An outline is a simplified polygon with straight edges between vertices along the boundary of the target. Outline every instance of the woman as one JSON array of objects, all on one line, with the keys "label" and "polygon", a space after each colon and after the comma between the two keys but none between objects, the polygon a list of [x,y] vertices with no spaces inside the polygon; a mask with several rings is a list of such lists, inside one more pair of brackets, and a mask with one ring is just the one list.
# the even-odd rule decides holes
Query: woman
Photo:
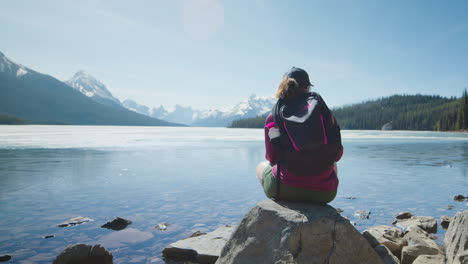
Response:
[{"label": "woman", "polygon": [[279,99],[271,114],[266,117],[265,128],[266,161],[260,163],[257,167],[256,172],[267,197],[294,202],[329,203],[336,197],[338,182],[336,162],[340,160],[343,153],[339,126],[320,95],[310,92],[311,85],[307,72],[302,69],[294,67],[282,78],[275,95]]}]

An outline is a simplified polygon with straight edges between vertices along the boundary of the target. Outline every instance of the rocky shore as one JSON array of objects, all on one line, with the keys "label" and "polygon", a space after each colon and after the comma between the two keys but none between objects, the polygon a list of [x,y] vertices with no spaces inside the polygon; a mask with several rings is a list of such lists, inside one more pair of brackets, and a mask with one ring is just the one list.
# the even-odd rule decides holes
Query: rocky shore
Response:
[{"label": "rocky shore", "polygon": [[437,219],[427,216],[414,216],[409,212],[403,212],[397,215],[391,226],[384,225],[373,227],[359,233],[351,222],[340,214],[338,210],[328,205],[317,205],[277,202],[266,200],[259,203],[250,210],[235,229],[225,227],[221,233],[220,229],[208,234],[191,237],[171,244],[163,250],[163,256],[166,263],[174,264],[189,263],[216,264],[297,263],[327,263],[412,264],[468,264],[468,211],[458,212],[454,217],[442,216],[440,226],[448,226],[443,246],[435,243],[433,235],[438,229]]},{"label": "rocky shore", "polygon": [[[214,263],[230,264],[279,263],[346,263],[423,264],[468,264],[468,211],[458,212],[452,217],[443,215],[438,222],[433,216],[415,216],[410,212],[402,212],[395,215],[395,221],[386,225],[382,225],[369,228],[360,233],[354,226],[357,225],[341,214],[343,210],[327,205],[305,204],[266,200],[258,203],[248,212],[236,227],[223,226],[210,233],[195,232],[189,237],[169,244],[162,252],[164,261],[169,264]],[[74,244],[69,246],[54,260],[54,264],[104,263],[109,264],[113,263],[113,255],[101,245]],[[100,227],[122,232],[132,221],[118,217]],[[57,227],[64,228],[95,221],[90,218],[79,216],[60,223]],[[438,244],[434,239],[439,226],[447,231],[442,245]],[[371,212],[364,210],[359,210],[353,213],[357,219],[369,219]],[[160,223],[154,227],[160,231],[165,231],[170,224]],[[9,262],[14,256],[4,255],[0,257],[0,262]],[[453,200],[461,202],[468,201],[468,197],[457,195]],[[52,238],[55,236],[51,235],[43,238]],[[356,197],[344,197],[349,200]]]}]

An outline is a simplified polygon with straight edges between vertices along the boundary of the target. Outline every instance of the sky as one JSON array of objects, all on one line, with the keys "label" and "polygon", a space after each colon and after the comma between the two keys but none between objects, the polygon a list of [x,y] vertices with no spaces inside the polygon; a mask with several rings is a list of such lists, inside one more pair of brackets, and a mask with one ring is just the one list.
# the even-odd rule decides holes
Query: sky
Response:
[{"label": "sky", "polygon": [[222,108],[233,105],[253,94],[260,96],[273,95],[283,74],[293,66],[300,67],[308,72],[315,91],[321,94],[329,106],[337,107],[396,94],[422,94],[460,97],[464,88],[468,87],[468,0],[418,0],[406,1],[360,0],[294,1],[272,0],[133,0],[40,0],[0,0],[0,51],[14,61],[37,71],[51,75],[60,80],[69,80],[78,70],[84,70],[103,82],[114,96],[122,100],[131,99],[148,106],[172,107],[177,104],[197,109]]}]

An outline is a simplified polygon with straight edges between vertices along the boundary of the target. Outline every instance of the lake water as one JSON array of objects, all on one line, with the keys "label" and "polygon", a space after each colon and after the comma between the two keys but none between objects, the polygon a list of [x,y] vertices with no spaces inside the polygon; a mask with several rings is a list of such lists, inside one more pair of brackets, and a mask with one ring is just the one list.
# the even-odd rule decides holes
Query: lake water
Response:
[{"label": "lake water", "polygon": [[[162,263],[161,251],[168,244],[191,235],[195,231],[211,231],[225,224],[235,225],[257,202],[266,199],[254,174],[256,165],[264,159],[263,130],[249,129],[86,126],[0,126],[0,255],[8,254],[14,256],[10,263],[50,263],[69,243],[103,244],[114,256],[114,263]],[[452,197],[457,194],[467,195],[468,134],[454,133],[388,131],[342,131],[344,156],[338,164],[340,183],[337,198],[330,204],[343,210],[342,215],[349,217],[360,231],[381,224],[390,225],[396,213],[408,210],[415,215],[439,217],[468,209],[467,202],[455,202]],[[133,223],[123,231],[108,230],[99,227],[117,216],[130,219]],[[95,221],[63,229],[56,226],[62,222],[76,216],[89,217]],[[358,209],[372,212],[369,219],[360,219],[353,215]],[[167,230],[159,231],[154,226],[164,222],[170,224]],[[442,242],[444,231],[439,228],[437,242]],[[45,239],[49,234],[55,237]]]}]

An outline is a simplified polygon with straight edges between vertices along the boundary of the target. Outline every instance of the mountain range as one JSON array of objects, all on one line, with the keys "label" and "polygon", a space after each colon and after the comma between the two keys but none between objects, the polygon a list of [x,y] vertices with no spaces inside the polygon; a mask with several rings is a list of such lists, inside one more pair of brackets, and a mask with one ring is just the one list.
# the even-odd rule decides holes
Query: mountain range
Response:
[{"label": "mountain range", "polygon": [[264,97],[252,95],[247,99],[242,101],[232,106],[221,109],[198,110],[187,107],[176,105],[174,109],[170,111],[161,106],[151,108],[147,106],[139,104],[132,100],[127,100],[123,101],[123,105],[128,108],[141,114],[168,121],[194,126],[211,126],[209,127],[220,126],[225,127],[232,123],[235,120],[258,116],[270,111],[275,101],[274,97]]},{"label": "mountain range", "polygon": [[172,109],[167,109],[163,106],[151,107],[143,105],[133,100],[127,99],[122,102],[112,94],[105,84],[85,71],[78,71],[70,79],[63,82],[58,80],[51,76],[37,72],[20,64],[14,62],[0,52],[0,91],[2,95],[0,102],[0,114],[19,118],[28,123],[53,124],[119,125],[170,125],[181,124],[193,126],[211,126],[226,127],[235,120],[258,116],[270,111],[275,101],[274,97],[263,97],[252,95],[247,99],[224,109],[216,109],[200,110],[185,106],[177,105]]},{"label": "mountain range", "polygon": [[[172,126],[176,124],[142,115],[121,106],[118,100],[111,102],[100,102],[100,98],[108,99],[112,96],[103,85],[94,86],[95,90],[91,91],[85,86],[89,83],[82,81],[84,74],[78,73],[67,83],[58,80],[51,76],[37,72],[29,68],[14,62],[0,52],[0,115],[20,120],[27,124],[57,124],[80,125],[129,125],[134,126],[138,125],[151,126]],[[98,88],[103,88],[101,93],[96,92]]]}]

